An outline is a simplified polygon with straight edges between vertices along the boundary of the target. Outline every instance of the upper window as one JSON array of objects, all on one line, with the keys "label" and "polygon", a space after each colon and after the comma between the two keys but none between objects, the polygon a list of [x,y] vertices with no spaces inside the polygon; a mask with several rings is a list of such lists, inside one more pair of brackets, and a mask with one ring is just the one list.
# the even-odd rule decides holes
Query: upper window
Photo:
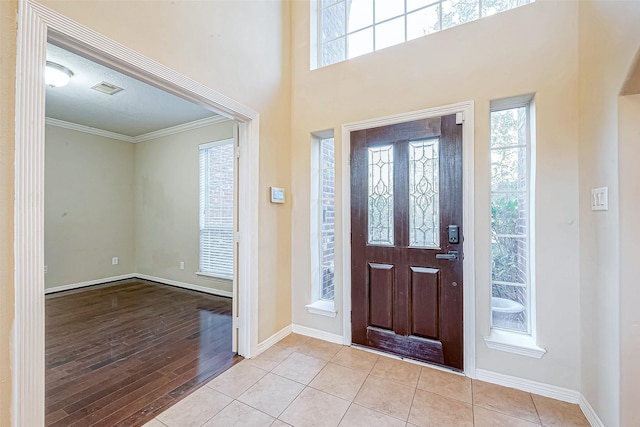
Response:
[{"label": "upper window", "polygon": [[491,15],[529,3],[534,0],[318,0],[317,19],[317,42],[318,50],[317,67],[325,66],[404,42],[445,29]]},{"label": "upper window", "polygon": [[199,274],[228,279],[233,279],[233,242],[234,220],[234,140],[230,139],[201,145],[199,153],[200,189],[200,247]]},{"label": "upper window", "polygon": [[532,245],[530,236],[533,223],[533,173],[532,162],[535,151],[532,146],[532,118],[531,96],[500,101],[492,103],[490,145],[491,177],[491,251],[492,273],[492,327],[526,333],[531,333],[532,316],[534,309],[532,301]]}]

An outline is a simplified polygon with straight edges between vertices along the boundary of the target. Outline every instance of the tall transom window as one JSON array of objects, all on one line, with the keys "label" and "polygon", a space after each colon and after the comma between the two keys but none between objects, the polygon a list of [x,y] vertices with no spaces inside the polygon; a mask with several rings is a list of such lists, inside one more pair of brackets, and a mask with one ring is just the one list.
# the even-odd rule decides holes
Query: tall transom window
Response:
[{"label": "tall transom window", "polygon": [[317,37],[318,55],[315,68],[321,67],[349,59],[484,17],[530,3],[535,0],[317,0]]}]

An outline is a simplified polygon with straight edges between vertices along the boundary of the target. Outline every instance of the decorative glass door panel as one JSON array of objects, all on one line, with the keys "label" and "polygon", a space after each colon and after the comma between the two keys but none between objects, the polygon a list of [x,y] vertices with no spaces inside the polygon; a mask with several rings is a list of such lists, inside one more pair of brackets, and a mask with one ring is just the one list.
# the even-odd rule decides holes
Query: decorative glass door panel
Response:
[{"label": "decorative glass door panel", "polygon": [[413,247],[440,248],[439,187],[439,176],[440,172],[438,151],[439,145],[439,138],[409,142],[409,231],[410,235],[409,246]]},{"label": "decorative glass door panel", "polygon": [[394,197],[393,176],[394,172],[393,167],[393,145],[384,145],[386,146],[368,147],[368,154],[368,243],[374,245],[394,245]]}]

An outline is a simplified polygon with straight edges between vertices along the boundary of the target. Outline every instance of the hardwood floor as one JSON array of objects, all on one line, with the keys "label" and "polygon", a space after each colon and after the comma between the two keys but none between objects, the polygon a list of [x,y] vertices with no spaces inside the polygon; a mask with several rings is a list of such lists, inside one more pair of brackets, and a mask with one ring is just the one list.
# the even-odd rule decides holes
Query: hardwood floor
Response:
[{"label": "hardwood floor", "polygon": [[46,387],[46,425],[51,427],[90,426],[140,426],[243,358],[231,352],[231,299],[224,298],[139,280],[133,280],[109,285],[49,295],[46,299]]}]

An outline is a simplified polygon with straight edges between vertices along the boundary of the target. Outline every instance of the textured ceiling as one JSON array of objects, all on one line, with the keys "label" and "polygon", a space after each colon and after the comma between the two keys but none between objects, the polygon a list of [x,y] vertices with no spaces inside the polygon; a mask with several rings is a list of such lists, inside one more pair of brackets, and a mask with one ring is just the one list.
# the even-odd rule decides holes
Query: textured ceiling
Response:
[{"label": "textured ceiling", "polygon": [[[74,73],[68,85],[56,88],[46,87],[46,116],[52,118],[132,137],[217,115],[211,111],[84,58],[54,45],[47,44],[47,60],[65,66]],[[113,95],[105,95],[90,88],[103,81],[125,89]]]}]

